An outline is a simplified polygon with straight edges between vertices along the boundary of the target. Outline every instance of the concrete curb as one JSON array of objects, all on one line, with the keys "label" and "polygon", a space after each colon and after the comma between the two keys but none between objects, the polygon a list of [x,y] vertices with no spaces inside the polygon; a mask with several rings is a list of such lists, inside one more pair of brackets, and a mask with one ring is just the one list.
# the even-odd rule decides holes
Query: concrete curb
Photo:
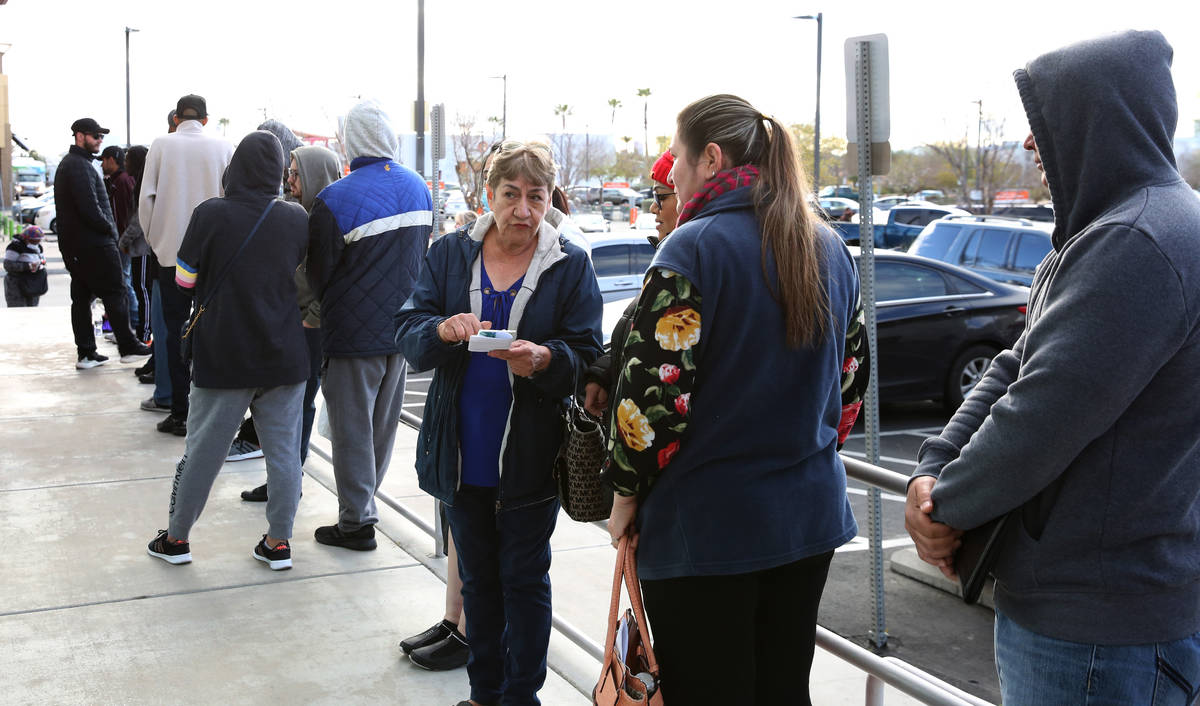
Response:
[{"label": "concrete curb", "polygon": [[[958,582],[948,579],[936,568],[920,559],[917,554],[916,549],[911,547],[896,551],[891,556],[890,562],[892,570],[896,573],[902,575],[961,598],[962,593]],[[993,594],[994,580],[989,578],[982,591],[978,604],[994,611]]]}]

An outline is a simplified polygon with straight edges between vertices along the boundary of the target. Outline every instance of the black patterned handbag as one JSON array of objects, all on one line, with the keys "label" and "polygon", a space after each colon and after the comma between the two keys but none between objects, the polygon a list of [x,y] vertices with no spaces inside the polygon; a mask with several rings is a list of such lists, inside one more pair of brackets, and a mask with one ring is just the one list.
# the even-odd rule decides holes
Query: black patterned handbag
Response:
[{"label": "black patterned handbag", "polygon": [[613,491],[601,478],[601,472],[607,451],[607,444],[601,421],[590,414],[579,405],[575,394],[571,395],[564,404],[563,416],[565,424],[564,438],[554,465],[554,473],[561,505],[571,519],[580,522],[590,522],[608,519],[611,511]]}]

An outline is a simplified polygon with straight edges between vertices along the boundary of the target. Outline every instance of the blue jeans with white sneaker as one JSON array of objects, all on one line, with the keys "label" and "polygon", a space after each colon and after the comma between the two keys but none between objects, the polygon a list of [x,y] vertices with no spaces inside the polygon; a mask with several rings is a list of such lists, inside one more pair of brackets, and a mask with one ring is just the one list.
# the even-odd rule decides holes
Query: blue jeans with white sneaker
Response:
[{"label": "blue jeans with white sneaker", "polygon": [[1187,705],[1195,703],[1200,692],[1200,633],[1174,641],[1133,645],[1101,645],[1070,642],[1049,637],[1027,630],[997,610],[995,624],[995,652],[1003,704],[1015,706],[1127,706],[1135,704],[1150,706]]}]

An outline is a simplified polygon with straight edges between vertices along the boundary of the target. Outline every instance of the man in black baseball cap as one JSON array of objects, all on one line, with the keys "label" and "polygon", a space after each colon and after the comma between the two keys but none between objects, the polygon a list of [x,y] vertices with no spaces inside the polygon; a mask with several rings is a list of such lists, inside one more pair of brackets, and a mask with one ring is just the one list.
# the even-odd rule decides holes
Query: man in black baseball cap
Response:
[{"label": "man in black baseball cap", "polygon": [[90,118],[81,118],[71,125],[74,143],[56,171],[55,186],[59,247],[71,279],[71,318],[78,358],[75,368],[84,370],[103,364],[108,358],[98,353],[91,318],[91,303],[96,297],[102,300],[116,339],[122,363],[139,361],[149,356],[151,350],[135,338],[129,322],[129,303],[117,245],[118,234],[109,198],[99,174],[92,165],[104,137],[109,131]]},{"label": "man in black baseball cap", "polygon": [[[75,121],[71,126],[71,130],[73,135],[80,133],[94,137],[97,141],[102,140],[102,136],[110,133],[109,129],[101,127],[96,120],[89,118],[82,118]],[[97,143],[97,151],[98,149],[98,142]]]}]

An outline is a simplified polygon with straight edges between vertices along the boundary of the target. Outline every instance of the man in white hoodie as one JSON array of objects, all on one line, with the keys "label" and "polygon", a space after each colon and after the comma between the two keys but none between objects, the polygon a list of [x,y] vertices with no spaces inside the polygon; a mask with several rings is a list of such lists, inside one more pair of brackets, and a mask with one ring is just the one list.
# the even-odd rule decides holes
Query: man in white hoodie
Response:
[{"label": "man in white hoodie", "polygon": [[166,356],[159,364],[165,364],[170,373],[172,388],[171,414],[157,425],[158,431],[185,436],[191,374],[180,357],[180,332],[190,313],[191,299],[175,286],[177,252],[195,207],[206,200],[223,194],[221,180],[233,154],[233,145],[222,138],[205,134],[203,128],[208,119],[205,99],[197,95],[186,95],[179,99],[174,117],[176,132],[154,139],[147,157],[139,204],[139,215],[145,235],[160,265],[158,281],[165,323]]}]

